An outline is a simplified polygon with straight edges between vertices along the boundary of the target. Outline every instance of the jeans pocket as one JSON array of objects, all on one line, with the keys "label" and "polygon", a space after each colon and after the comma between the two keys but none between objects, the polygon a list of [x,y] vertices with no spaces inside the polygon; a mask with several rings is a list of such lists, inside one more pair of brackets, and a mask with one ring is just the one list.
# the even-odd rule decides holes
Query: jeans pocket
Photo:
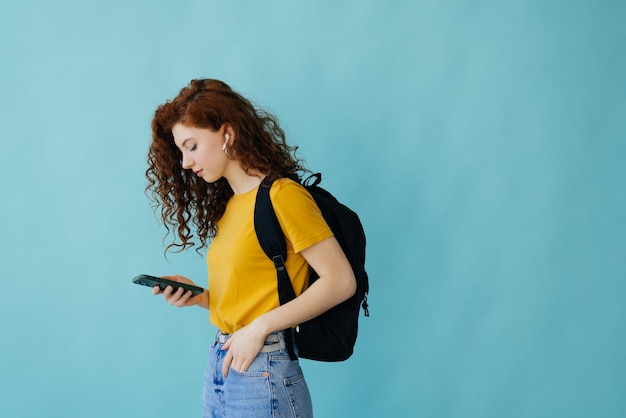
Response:
[{"label": "jeans pocket", "polygon": [[308,387],[303,374],[301,373],[292,377],[284,379],[284,387],[288,397],[295,417],[300,418],[312,418],[312,404]]},{"label": "jeans pocket", "polygon": [[224,416],[241,417],[266,417],[271,415],[271,405],[269,401],[271,398],[271,387],[267,372],[254,371],[240,372],[230,368],[228,375],[224,381]]}]

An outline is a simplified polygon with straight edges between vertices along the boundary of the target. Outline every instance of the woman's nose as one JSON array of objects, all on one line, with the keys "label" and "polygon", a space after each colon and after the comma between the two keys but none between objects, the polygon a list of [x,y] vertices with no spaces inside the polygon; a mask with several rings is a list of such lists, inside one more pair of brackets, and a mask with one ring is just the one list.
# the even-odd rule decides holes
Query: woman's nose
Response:
[{"label": "woman's nose", "polygon": [[184,154],[183,153],[182,162],[182,168],[184,169],[188,169],[192,167],[193,165],[193,161],[188,157]]}]

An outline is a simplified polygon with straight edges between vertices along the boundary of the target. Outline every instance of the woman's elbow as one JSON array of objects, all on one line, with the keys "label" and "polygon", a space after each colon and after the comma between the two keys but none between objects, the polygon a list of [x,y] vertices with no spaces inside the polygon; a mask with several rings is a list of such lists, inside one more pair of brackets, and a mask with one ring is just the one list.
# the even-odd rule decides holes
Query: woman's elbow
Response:
[{"label": "woman's elbow", "polygon": [[350,271],[346,276],[344,280],[344,283],[342,295],[344,298],[345,301],[355,295],[357,288],[356,279],[352,271]]}]

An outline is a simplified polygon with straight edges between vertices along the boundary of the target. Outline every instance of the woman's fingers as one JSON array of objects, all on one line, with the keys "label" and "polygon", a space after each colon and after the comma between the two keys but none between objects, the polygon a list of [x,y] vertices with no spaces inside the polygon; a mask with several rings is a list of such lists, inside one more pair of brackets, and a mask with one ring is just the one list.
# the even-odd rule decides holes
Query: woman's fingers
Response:
[{"label": "woman's fingers", "polygon": [[230,350],[228,350],[224,358],[223,364],[222,367],[222,373],[224,377],[227,377],[229,368],[233,359],[233,356]]},{"label": "woman's fingers", "polygon": [[181,307],[186,306],[188,301],[191,297],[193,292],[189,291],[183,292],[185,291],[181,288],[180,287],[176,293],[178,296],[178,294],[182,295],[173,303],[174,306]]},{"label": "woman's fingers", "polygon": [[255,330],[252,324],[240,329],[229,338],[224,344],[221,349],[227,351],[222,366],[222,373],[225,378],[228,375],[229,367],[240,372],[246,372],[260,351],[267,336]]},{"label": "woman's fingers", "polygon": [[192,295],[191,291],[184,292],[186,291],[180,286],[175,292],[173,287],[168,285],[162,292],[160,290],[157,285],[153,289],[153,294],[157,295],[160,293],[162,293],[164,298],[166,302],[174,306],[179,307],[183,307]]}]

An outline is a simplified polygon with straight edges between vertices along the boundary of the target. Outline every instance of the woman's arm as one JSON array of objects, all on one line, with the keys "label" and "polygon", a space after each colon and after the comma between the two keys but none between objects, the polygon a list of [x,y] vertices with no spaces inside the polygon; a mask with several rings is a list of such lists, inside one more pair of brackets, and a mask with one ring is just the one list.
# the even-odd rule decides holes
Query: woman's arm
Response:
[{"label": "woman's arm", "polygon": [[323,313],[354,295],[356,291],[356,281],[351,267],[335,237],[331,237],[316,244],[302,251],[302,254],[309,264],[318,274],[319,278],[297,298],[257,318],[254,322],[268,334],[291,327],[311,319]]},{"label": "woman's arm", "polygon": [[331,237],[303,250],[302,254],[311,267],[318,273],[319,278],[299,296],[293,300],[256,318],[251,324],[238,330],[225,344],[223,348],[229,350],[224,360],[223,375],[227,375],[229,366],[236,370],[245,372],[260,350],[266,338],[270,333],[286,329],[311,319],[323,313],[354,295],[356,291],[356,280],[350,264],[336,239]]},{"label": "woman's arm", "polygon": [[[196,305],[209,310],[209,291],[205,290],[202,294],[193,297],[191,291],[184,292],[184,289],[181,287],[174,293],[172,286],[167,286],[162,292],[159,286],[154,286],[151,292],[155,295],[163,294],[165,300],[170,304],[177,307],[192,306]],[[163,276],[163,278],[178,282],[185,283],[198,286],[193,281],[183,276],[177,275],[173,275],[171,276]]]}]

